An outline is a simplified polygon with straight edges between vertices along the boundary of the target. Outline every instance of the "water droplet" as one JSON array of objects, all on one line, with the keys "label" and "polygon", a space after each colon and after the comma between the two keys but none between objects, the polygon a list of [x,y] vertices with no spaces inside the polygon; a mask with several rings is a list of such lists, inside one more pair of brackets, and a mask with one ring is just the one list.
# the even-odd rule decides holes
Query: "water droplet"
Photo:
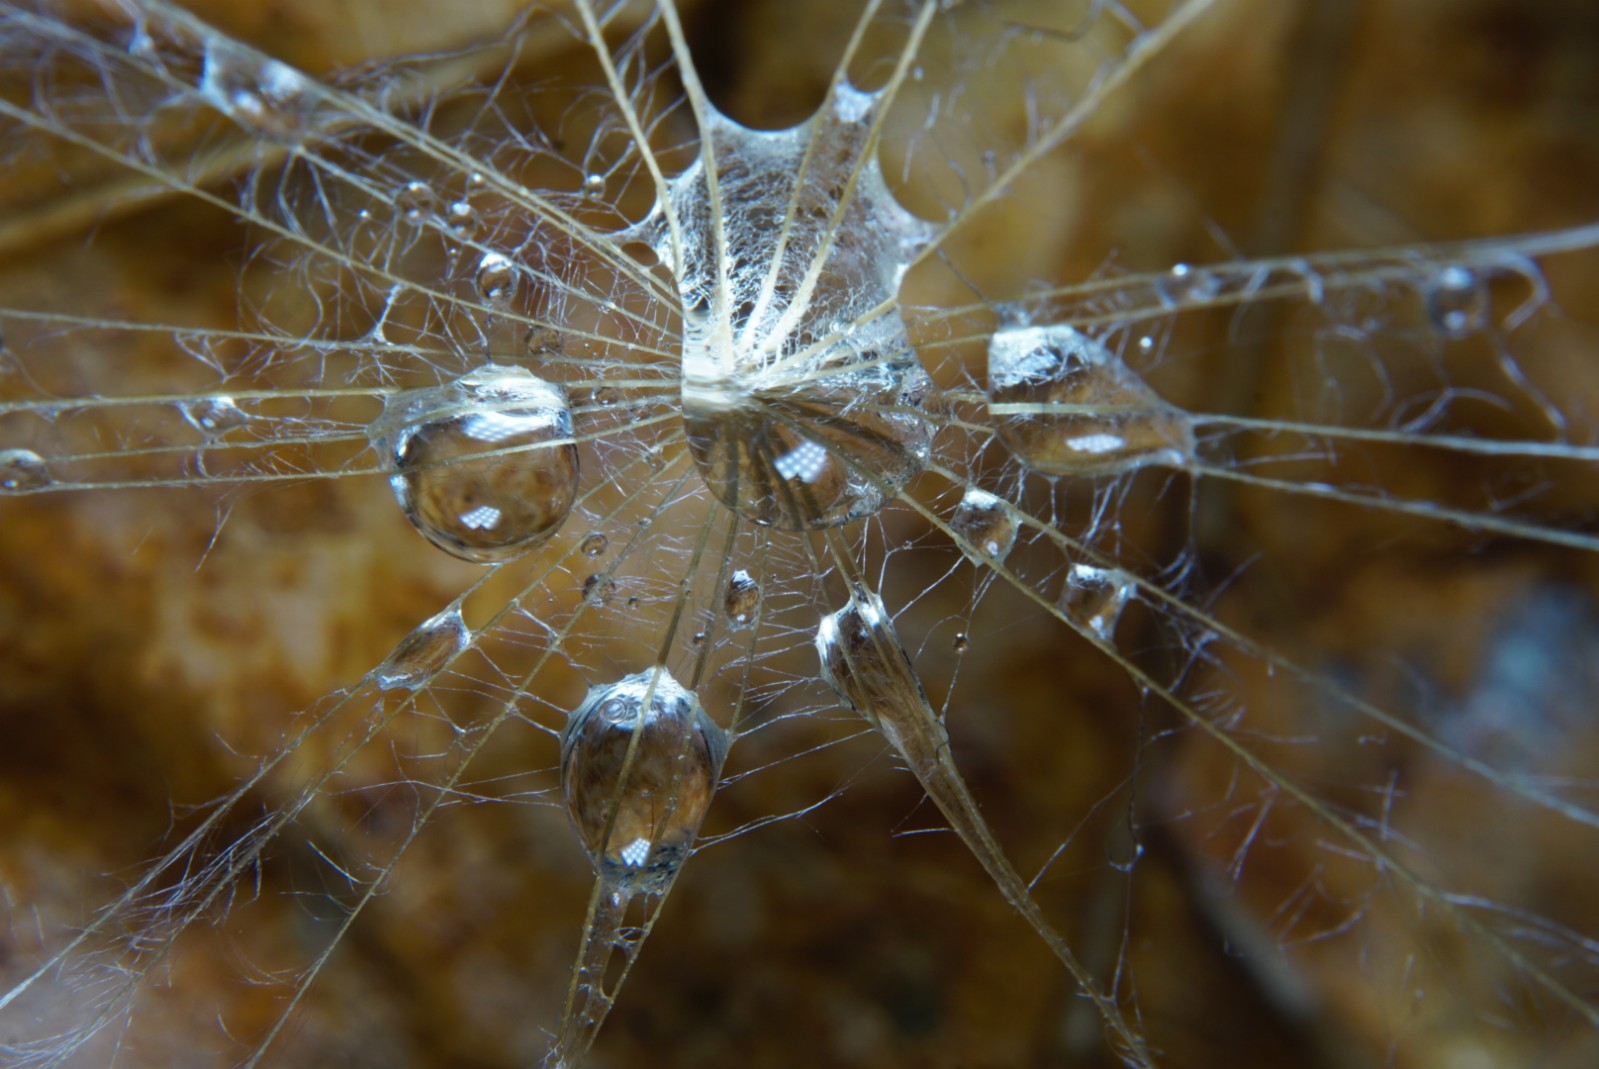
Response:
[{"label": "water droplet", "polygon": [[690,642],[690,646],[694,648],[702,647],[708,639],[708,633],[704,631],[697,631],[691,637]]},{"label": "water droplet", "polygon": [[839,696],[845,705],[866,719],[902,755],[913,751],[930,758],[926,747],[944,736],[942,726],[931,720],[930,707],[907,654],[879,597],[863,589],[857,589],[849,605],[821,619],[814,640],[821,665],[821,677]]},{"label": "water droplet", "polygon": [[452,235],[463,241],[470,240],[478,234],[481,221],[476,209],[465,200],[452,202],[446,210],[445,221]]},{"label": "water droplet", "polygon": [[1167,403],[1103,344],[1067,325],[1005,328],[992,335],[988,357],[988,391],[991,415],[999,436],[1024,465],[1046,474],[1082,476],[1123,473],[1148,465],[1182,467],[1192,459],[1194,444],[1192,420],[1186,414]]},{"label": "water droplet", "polygon": [[1425,292],[1425,307],[1428,320],[1434,329],[1448,337],[1460,339],[1484,328],[1488,314],[1488,295],[1484,284],[1477,274],[1462,266],[1454,265],[1442,270],[1432,279]]},{"label": "water droplet", "polygon": [[375,427],[396,471],[390,482],[402,508],[423,536],[452,555],[480,563],[500,562],[525,552],[548,539],[568,517],[578,488],[578,451],[573,441],[568,403],[563,390],[519,368],[486,365],[449,384],[395,395]]},{"label": "water droplet", "polygon": [[466,179],[466,189],[469,196],[482,191],[487,188],[488,182],[485,176],[479,172],[471,172]]},{"label": "water droplet", "polygon": [[1111,642],[1118,621],[1134,590],[1133,580],[1123,572],[1079,563],[1071,565],[1059,602],[1060,608],[1067,617],[1103,640]]},{"label": "water droplet", "polygon": [[876,513],[921,467],[930,449],[932,430],[925,411],[934,388],[914,356],[897,316],[887,315],[850,333],[811,357],[780,362],[773,371],[754,372],[748,377],[716,369],[717,358],[699,350],[715,343],[691,323],[686,334],[683,384],[684,426],[690,450],[709,489],[728,507],[753,523],[796,531],[834,526]]},{"label": "water droplet", "polygon": [[1019,522],[1015,511],[1009,504],[992,494],[974,487],[968,487],[951,522],[951,528],[961,541],[960,548],[977,563],[1002,564],[1014,546],[1018,534]]},{"label": "water droplet", "polygon": [[581,552],[587,557],[594,558],[604,553],[608,545],[608,539],[604,534],[596,532],[590,534],[583,539],[580,545]]},{"label": "water droplet", "polygon": [[43,458],[33,450],[15,448],[0,450],[0,493],[23,493],[38,490],[51,485],[53,479]]},{"label": "water droplet", "polygon": [[746,570],[740,569],[734,571],[729,578],[724,598],[724,611],[731,625],[737,628],[748,626],[755,618],[760,604],[761,591],[757,583]]},{"label": "water droplet", "polygon": [[561,738],[561,785],[567,811],[579,838],[601,875],[629,890],[661,891],[687,856],[715,791],[729,743],[726,734],[706,713],[694,693],[683,688],[664,667],[626,676],[617,682],[593,687],[569,718]]},{"label": "water droplet", "polygon": [[524,338],[524,351],[530,356],[545,358],[562,355],[565,345],[564,333],[552,326],[536,325],[529,328]]},{"label": "water droplet", "polygon": [[586,176],[584,182],[584,188],[586,192],[592,195],[599,195],[604,193],[606,185],[606,181],[603,175],[596,173],[591,173]]},{"label": "water droplet", "polygon": [[1172,268],[1165,279],[1156,284],[1162,300],[1170,307],[1199,304],[1214,300],[1220,289],[1219,279],[1212,271],[1202,268],[1196,269],[1185,263],[1179,263]]},{"label": "water droplet", "polygon": [[952,643],[953,650],[958,654],[963,654],[969,647],[969,636],[964,632],[959,632],[954,637]]},{"label": "water droplet", "polygon": [[479,296],[486,302],[503,304],[509,300],[515,291],[517,280],[516,269],[508,258],[498,253],[489,252],[483,256],[474,274],[474,285]]},{"label": "water droplet", "polygon": [[467,646],[470,635],[458,607],[452,607],[423,622],[404,638],[374,672],[375,681],[384,689],[414,688],[429,680],[453,657]]},{"label": "water droplet", "polygon": [[297,71],[278,60],[254,54],[232,41],[220,37],[207,40],[199,91],[209,104],[250,130],[283,143],[293,144],[302,140],[310,126],[315,97],[313,84]]},{"label": "water droplet", "polygon": [[636,596],[630,596],[627,600],[627,607],[630,609],[637,609],[640,603],[640,599]]},{"label": "water droplet", "polygon": [[395,198],[395,205],[400,210],[405,221],[413,225],[422,225],[437,211],[439,200],[431,186],[421,181],[412,181],[402,186]]},{"label": "water droplet", "polygon": [[610,604],[616,591],[616,584],[613,578],[596,572],[586,577],[582,587],[582,596],[585,602],[596,607],[603,607]]},{"label": "water droplet", "polygon": [[232,430],[247,424],[250,419],[231,397],[217,396],[189,402],[180,407],[184,418],[197,430],[208,437],[220,437]]}]

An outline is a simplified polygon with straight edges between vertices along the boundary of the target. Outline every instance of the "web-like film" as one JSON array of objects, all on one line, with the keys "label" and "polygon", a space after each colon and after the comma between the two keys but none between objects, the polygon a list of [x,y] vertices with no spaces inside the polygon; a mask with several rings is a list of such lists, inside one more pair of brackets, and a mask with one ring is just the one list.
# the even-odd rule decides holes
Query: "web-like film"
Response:
[{"label": "web-like film", "polygon": [[1591,1066],[1598,1057],[1599,723],[1599,458],[1599,21],[1562,0],[876,0],[438,4],[0,3],[0,1066],[684,1065]]}]

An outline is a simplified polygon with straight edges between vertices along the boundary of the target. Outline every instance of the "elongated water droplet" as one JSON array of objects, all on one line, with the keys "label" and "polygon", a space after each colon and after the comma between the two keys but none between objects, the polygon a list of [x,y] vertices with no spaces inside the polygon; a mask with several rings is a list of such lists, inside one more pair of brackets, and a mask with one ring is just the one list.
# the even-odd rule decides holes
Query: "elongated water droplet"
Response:
[{"label": "elongated water droplet", "polygon": [[429,680],[453,657],[466,647],[470,635],[458,607],[452,607],[423,622],[401,641],[374,673],[377,684],[384,689],[414,688]]},{"label": "elongated water droplet", "polygon": [[963,654],[969,647],[969,637],[967,633],[963,632],[959,632],[954,637],[952,641],[952,648],[956,654]]},{"label": "elongated water droplet", "polygon": [[1464,266],[1454,265],[1441,270],[1427,287],[1424,298],[1427,317],[1433,329],[1451,338],[1461,338],[1483,329],[1487,321],[1488,297],[1485,286],[1477,274]]},{"label": "elongated water droplet", "polygon": [[465,241],[474,238],[480,230],[480,218],[475,208],[468,201],[453,201],[445,211],[445,221],[453,237]]},{"label": "elongated water droplet", "polygon": [[628,890],[660,890],[688,855],[716,787],[729,744],[727,735],[705,712],[695,694],[683,688],[665,668],[631,674],[614,683],[592,687],[582,704],[571,714],[561,737],[561,783],[567,811],[579,838],[602,875]]},{"label": "elongated water droplet", "polygon": [[517,281],[516,270],[511,260],[501,254],[492,252],[484,255],[479,263],[474,276],[474,285],[479,296],[486,302],[503,304],[509,300],[515,291]]},{"label": "elongated water droplet", "polygon": [[249,418],[231,397],[219,396],[196,400],[183,405],[181,409],[184,418],[197,430],[208,437],[220,437],[232,430],[245,425]]},{"label": "elongated water droplet", "polygon": [[38,490],[48,486],[53,482],[48,466],[42,457],[32,450],[15,448],[0,450],[0,493],[21,493]]},{"label": "elongated water droplet", "polygon": [[438,211],[439,198],[430,185],[422,181],[412,181],[402,186],[395,198],[395,205],[400,210],[405,221],[413,225],[421,225]]},{"label": "elongated water droplet", "polygon": [[218,37],[207,41],[199,91],[210,105],[252,131],[281,142],[292,144],[303,139],[310,126],[315,97],[312,84],[296,70],[277,60],[253,54],[228,39]]},{"label": "elongated water droplet", "polygon": [[1014,509],[995,495],[971,486],[966,491],[951,522],[951,528],[962,541],[960,548],[978,563],[1000,564],[1004,562],[1014,546],[1020,524]]},{"label": "elongated water droplet", "polygon": [[1113,640],[1115,628],[1135,588],[1131,578],[1119,570],[1102,568],[1079,563],[1071,566],[1058,604],[1067,617],[1105,641]]},{"label": "elongated water droplet", "polygon": [[925,694],[881,600],[873,593],[858,589],[850,604],[821,619],[814,640],[821,666],[821,675],[848,707],[865,718],[903,755],[908,747],[926,739],[929,731],[941,734],[942,728],[925,723],[929,707]]},{"label": "elongated water droplet", "polygon": [[604,553],[608,545],[608,538],[603,534],[595,531],[584,538],[580,545],[581,552],[587,557],[594,558]]},{"label": "elongated water droplet", "polygon": [[403,510],[424,537],[449,553],[479,563],[494,563],[523,553],[550,538],[570,513],[578,488],[578,458],[566,395],[562,390],[522,369],[487,365],[443,386],[395,395],[376,426],[396,472],[390,482]]},{"label": "elongated water droplet", "polygon": [[724,598],[724,610],[730,624],[735,628],[747,627],[754,619],[758,610],[761,592],[758,584],[745,569],[734,570],[729,579]]},{"label": "elongated water droplet", "polygon": [[1195,440],[1189,415],[1168,404],[1102,343],[1066,325],[1001,329],[990,339],[988,359],[988,394],[996,432],[1022,463],[1045,474],[1086,476],[1123,473],[1146,465],[1185,466],[1192,458]]}]

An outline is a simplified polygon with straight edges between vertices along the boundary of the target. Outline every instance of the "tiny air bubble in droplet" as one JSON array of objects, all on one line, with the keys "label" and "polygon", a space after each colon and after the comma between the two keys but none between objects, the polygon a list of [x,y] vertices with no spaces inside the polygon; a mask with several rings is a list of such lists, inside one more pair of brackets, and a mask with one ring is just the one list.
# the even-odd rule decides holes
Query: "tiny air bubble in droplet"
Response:
[{"label": "tiny air bubble in droplet", "polygon": [[604,553],[608,545],[607,537],[603,534],[598,532],[590,534],[581,541],[580,548],[582,553],[589,558],[595,558]]},{"label": "tiny air bubble in droplet", "polygon": [[431,678],[468,644],[470,635],[458,607],[452,607],[423,622],[401,641],[374,673],[378,685],[385,689],[400,689],[417,687]]},{"label": "tiny air bubble in droplet", "polygon": [[1071,565],[1059,602],[1060,608],[1068,618],[1106,642],[1113,640],[1115,628],[1133,591],[1134,584],[1129,576],[1117,569],[1108,569],[1079,563]]},{"label": "tiny air bubble in droplet", "polygon": [[422,225],[437,211],[439,199],[430,185],[422,181],[411,181],[400,188],[395,198],[395,205],[400,210],[405,221],[413,225]]},{"label": "tiny air bubble in droplet", "polygon": [[446,385],[394,395],[375,428],[395,470],[390,483],[405,514],[427,539],[451,554],[477,563],[495,563],[521,554],[549,539],[570,514],[578,487],[578,458],[566,396],[560,388],[521,369],[488,364]]},{"label": "tiny air bubble in droplet", "polygon": [[15,448],[0,450],[0,493],[23,493],[41,489],[50,485],[53,480],[46,462],[38,453],[28,449]]},{"label": "tiny air bubble in droplet", "polygon": [[561,786],[568,815],[579,838],[601,875],[627,889],[660,890],[688,855],[717,785],[728,746],[728,736],[705,712],[696,695],[682,687],[666,669],[656,667],[590,689],[582,704],[571,714],[561,736]]},{"label": "tiny air bubble in droplet", "polygon": [[968,487],[951,522],[951,528],[960,541],[960,549],[979,563],[1002,564],[1009,555],[1016,541],[1019,525],[1017,515],[1010,505],[994,495],[975,487]]},{"label": "tiny air bubble in droplet", "polygon": [[1445,268],[1432,279],[1425,292],[1425,307],[1429,323],[1438,332],[1452,338],[1461,338],[1481,330],[1486,324],[1488,312],[1488,297],[1485,286],[1477,274],[1466,267],[1454,265]]},{"label": "tiny air bubble in droplet", "polygon": [[760,587],[746,570],[740,569],[734,571],[729,578],[724,598],[724,610],[729,623],[736,628],[746,627],[754,620],[760,601]]},{"label": "tiny air bubble in droplet", "polygon": [[485,254],[480,261],[474,276],[474,284],[479,297],[486,302],[501,303],[508,301],[514,292],[517,282],[515,267],[509,259],[501,254],[491,252]]}]

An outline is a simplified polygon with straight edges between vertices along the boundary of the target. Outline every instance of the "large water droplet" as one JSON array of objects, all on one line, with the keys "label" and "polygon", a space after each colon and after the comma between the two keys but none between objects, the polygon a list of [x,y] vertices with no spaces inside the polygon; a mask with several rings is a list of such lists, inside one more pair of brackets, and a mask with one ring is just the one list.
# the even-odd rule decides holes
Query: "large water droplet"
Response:
[{"label": "large water droplet", "polygon": [[512,261],[498,253],[490,252],[483,256],[474,274],[474,285],[480,298],[486,302],[502,304],[510,300],[515,291],[517,280],[516,271]]},{"label": "large water droplet", "polygon": [[1481,330],[1487,321],[1488,309],[1488,295],[1484,284],[1477,274],[1464,266],[1454,265],[1443,269],[1432,279],[1425,292],[1424,300],[1427,317],[1433,329],[1451,338],[1461,338]]},{"label": "large water droplet", "polygon": [[873,514],[922,467],[930,448],[931,426],[924,414],[932,384],[912,355],[897,316],[885,316],[894,322],[864,327],[811,356],[783,361],[741,375],[736,360],[715,360],[704,349],[716,341],[702,337],[691,316],[685,344],[684,419],[689,448],[710,490],[727,506],[753,523],[795,530],[834,526]]},{"label": "large water droplet", "polygon": [[688,855],[716,787],[728,746],[728,736],[705,712],[694,693],[683,688],[665,668],[655,668],[624,677],[617,682],[593,687],[566,724],[561,743],[561,784],[567,810],[579,838],[602,875],[628,889],[660,890]]},{"label": "large water droplet", "polygon": [[1086,476],[1127,472],[1146,465],[1185,466],[1193,457],[1194,441],[1192,421],[1186,414],[1167,403],[1102,343],[1064,324],[1044,327],[1015,327],[998,330],[990,340],[988,359],[988,394],[995,431],[1023,464],[1045,474]]},{"label": "large water droplet", "polygon": [[965,491],[950,527],[961,540],[960,549],[979,563],[1002,564],[1013,549],[1018,534],[1019,522],[1015,511],[1009,504],[992,494],[972,486]]},{"label": "large water droplet", "polygon": [[53,481],[47,464],[38,453],[27,449],[13,448],[0,451],[0,493],[21,493],[38,490],[50,485]]},{"label": "large water droplet", "polygon": [[724,597],[724,610],[730,624],[736,628],[747,627],[754,619],[760,603],[760,589],[758,584],[745,569],[734,570],[729,578]]},{"label": "large water droplet", "polygon": [[415,688],[430,679],[453,657],[466,647],[470,635],[458,607],[452,607],[425,621],[404,638],[374,672],[374,677],[379,686],[385,689]]},{"label": "large water droplet", "polygon": [[1108,569],[1079,563],[1071,565],[1059,601],[1060,608],[1066,616],[1102,640],[1112,641],[1117,623],[1134,590],[1134,583],[1127,574],[1117,569]]},{"label": "large water droplet", "polygon": [[185,420],[207,437],[220,437],[232,430],[245,425],[249,418],[231,397],[219,396],[194,400],[180,407]]},{"label": "large water droplet", "polygon": [[377,428],[396,471],[390,482],[403,510],[420,532],[438,547],[467,560],[488,564],[520,555],[549,538],[569,515],[578,490],[578,457],[565,392],[522,369],[487,365],[443,386],[400,394],[391,400]]},{"label": "large water droplet", "polygon": [[919,681],[880,598],[866,590],[858,590],[849,605],[821,619],[814,639],[821,666],[821,675],[848,706],[878,728],[896,748],[902,750],[907,733],[898,728],[901,721],[928,707]]}]

